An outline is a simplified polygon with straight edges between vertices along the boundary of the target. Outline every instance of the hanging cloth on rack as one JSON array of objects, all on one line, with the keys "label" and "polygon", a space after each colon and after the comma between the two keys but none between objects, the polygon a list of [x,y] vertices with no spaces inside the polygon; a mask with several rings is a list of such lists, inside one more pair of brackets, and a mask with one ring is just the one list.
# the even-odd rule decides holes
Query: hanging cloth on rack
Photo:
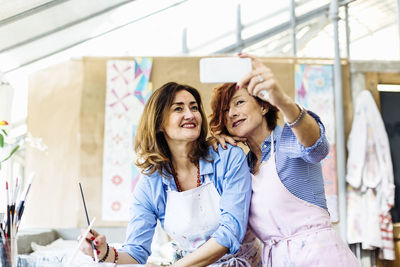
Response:
[{"label": "hanging cloth on rack", "polygon": [[355,105],[355,113],[352,126],[347,145],[348,151],[347,171],[346,180],[348,184],[347,201],[347,236],[349,244],[361,243],[363,249],[371,249],[380,248],[380,252],[379,257],[383,259],[394,260],[393,226],[390,211],[394,204],[394,180],[389,141],[381,115],[371,94],[368,90],[364,90],[358,95]]}]

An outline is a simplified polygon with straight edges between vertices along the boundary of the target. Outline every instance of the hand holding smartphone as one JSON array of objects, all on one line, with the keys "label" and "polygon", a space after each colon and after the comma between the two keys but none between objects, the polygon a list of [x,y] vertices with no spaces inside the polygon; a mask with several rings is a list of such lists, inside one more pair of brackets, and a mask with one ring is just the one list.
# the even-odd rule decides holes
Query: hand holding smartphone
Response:
[{"label": "hand holding smartphone", "polygon": [[203,83],[235,83],[246,74],[252,71],[252,64],[250,58],[228,57],[216,57],[214,58],[204,58],[200,59],[200,81]]},{"label": "hand holding smartphone", "polygon": [[[216,57],[214,58],[204,58],[200,59],[200,81],[203,83],[235,83],[245,75],[252,71],[252,63],[250,58],[228,57]],[[256,96],[264,101],[269,101],[269,94],[267,90],[261,90]]]}]

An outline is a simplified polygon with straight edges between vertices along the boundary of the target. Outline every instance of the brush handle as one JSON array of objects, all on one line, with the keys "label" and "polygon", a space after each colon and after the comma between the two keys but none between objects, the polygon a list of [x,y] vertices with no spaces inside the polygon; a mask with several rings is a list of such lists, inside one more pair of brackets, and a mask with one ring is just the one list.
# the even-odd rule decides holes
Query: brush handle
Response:
[{"label": "brush handle", "polygon": [[89,225],[85,232],[82,236],[83,237],[79,240],[78,244],[68,262],[69,263],[71,264],[74,260],[81,246],[86,238],[87,235],[90,231],[96,219],[97,218],[93,218],[92,222]]},{"label": "brush handle", "polygon": [[11,220],[10,215],[10,207],[11,206],[7,205],[7,214],[6,229],[7,227],[6,232],[7,235],[9,236],[11,233],[11,222],[10,218]]},{"label": "brush handle", "polygon": [[79,184],[80,190],[83,204],[86,217],[88,226],[90,223],[90,222],[87,210],[84,196],[83,191],[81,184],[80,182]]}]

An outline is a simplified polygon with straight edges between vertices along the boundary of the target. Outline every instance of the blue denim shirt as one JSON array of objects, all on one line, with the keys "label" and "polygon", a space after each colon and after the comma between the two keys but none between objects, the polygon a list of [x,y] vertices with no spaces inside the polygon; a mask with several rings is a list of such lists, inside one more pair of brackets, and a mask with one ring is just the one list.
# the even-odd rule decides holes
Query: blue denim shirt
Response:
[{"label": "blue denim shirt", "polygon": [[[229,253],[233,254],[237,252],[246,232],[251,194],[251,177],[245,155],[241,148],[235,147],[228,145],[227,151],[220,147],[216,153],[210,146],[208,152],[210,162],[203,159],[199,160],[200,176],[201,182],[204,183],[204,175],[208,175],[221,197],[219,204],[221,215],[219,226],[212,236],[218,243],[229,249]],[[150,247],[157,221],[159,219],[163,228],[164,226],[165,212],[168,186],[173,190],[177,191],[174,180],[170,175],[167,179],[163,177],[157,172],[150,175],[142,175],[136,186],[133,196],[133,201],[130,212],[130,220],[128,225],[126,241],[120,251],[126,252],[141,264],[144,264],[151,253]]]}]

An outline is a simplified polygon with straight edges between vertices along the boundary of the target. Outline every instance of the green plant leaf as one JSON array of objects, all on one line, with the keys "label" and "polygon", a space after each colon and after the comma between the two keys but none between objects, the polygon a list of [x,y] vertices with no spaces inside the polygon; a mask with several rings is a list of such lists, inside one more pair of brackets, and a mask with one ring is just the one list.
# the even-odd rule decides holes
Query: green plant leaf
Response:
[{"label": "green plant leaf", "polygon": [[8,136],[7,131],[6,133],[5,129],[0,130],[2,131],[5,136]]},{"label": "green plant leaf", "polygon": [[4,138],[2,134],[0,134],[0,147],[4,147]]},{"label": "green plant leaf", "polygon": [[4,159],[0,161],[0,163],[4,162],[10,158],[11,158],[12,155],[16,153],[16,152],[19,148],[19,145],[18,145],[10,152],[9,156]]}]

